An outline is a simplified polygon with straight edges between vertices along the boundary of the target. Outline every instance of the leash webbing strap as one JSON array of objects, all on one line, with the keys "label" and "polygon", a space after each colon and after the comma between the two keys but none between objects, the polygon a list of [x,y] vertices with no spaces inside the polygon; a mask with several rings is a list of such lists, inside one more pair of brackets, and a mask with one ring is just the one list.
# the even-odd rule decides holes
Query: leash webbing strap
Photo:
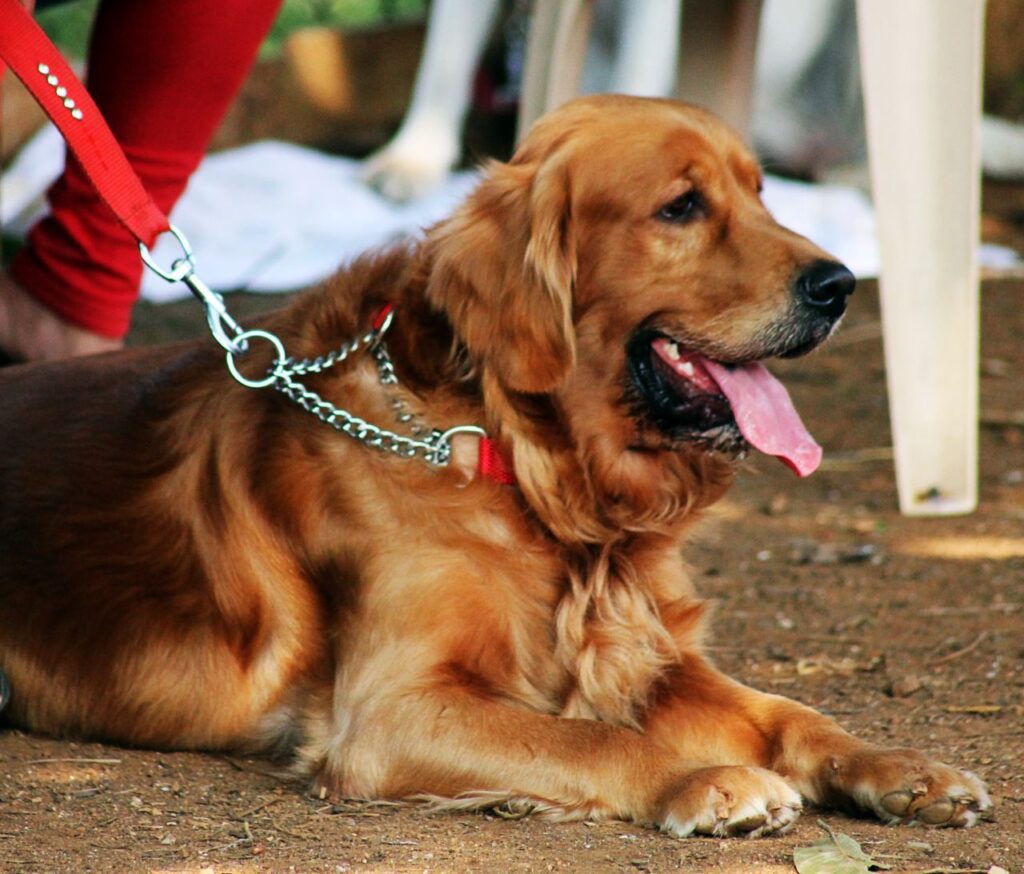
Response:
[{"label": "leash webbing strap", "polygon": [[0,0],[0,56],[23,83],[59,130],[100,196],[135,239],[150,247],[158,235],[169,229],[169,221],[145,190],[92,99],[78,78],[32,17],[17,0]]}]

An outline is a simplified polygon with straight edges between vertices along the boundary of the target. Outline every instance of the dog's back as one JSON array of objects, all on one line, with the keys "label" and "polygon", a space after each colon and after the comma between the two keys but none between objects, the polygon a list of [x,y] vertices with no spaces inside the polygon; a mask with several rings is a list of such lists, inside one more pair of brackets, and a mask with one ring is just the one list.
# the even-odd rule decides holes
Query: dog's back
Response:
[{"label": "dog's back", "polygon": [[[0,372],[0,598],[0,662],[14,683],[8,718],[41,730],[84,734],[155,746],[222,746],[244,737],[269,695],[280,694],[281,670],[252,671],[250,661],[261,657],[271,636],[279,633],[282,608],[291,621],[313,627],[318,616],[314,605],[297,606],[285,597],[271,608],[251,579],[261,563],[279,559],[259,513],[231,503],[239,496],[237,473],[228,471],[225,456],[232,451],[209,424],[219,416],[234,422],[236,443],[246,443],[252,428],[239,427],[233,391],[209,378],[224,362],[204,343],[102,356],[74,363],[17,367]],[[287,583],[287,568],[266,567],[263,575],[278,574]],[[294,659],[300,648],[293,639],[287,647]]]}]

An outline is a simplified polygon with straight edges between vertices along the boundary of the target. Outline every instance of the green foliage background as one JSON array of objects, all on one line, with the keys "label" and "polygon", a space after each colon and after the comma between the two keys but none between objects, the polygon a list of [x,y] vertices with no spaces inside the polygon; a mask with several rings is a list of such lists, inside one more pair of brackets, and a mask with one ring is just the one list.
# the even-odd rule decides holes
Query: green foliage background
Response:
[{"label": "green foliage background", "polygon": [[[328,25],[344,29],[356,29],[391,22],[422,18],[426,13],[426,0],[286,0],[262,49],[263,56],[272,56],[278,52],[283,38],[292,31],[315,25]],[[91,22],[99,0],[76,0],[39,11],[37,19],[50,38],[67,53],[75,57],[84,57]],[[160,34],[153,34],[151,38],[158,39]]]}]

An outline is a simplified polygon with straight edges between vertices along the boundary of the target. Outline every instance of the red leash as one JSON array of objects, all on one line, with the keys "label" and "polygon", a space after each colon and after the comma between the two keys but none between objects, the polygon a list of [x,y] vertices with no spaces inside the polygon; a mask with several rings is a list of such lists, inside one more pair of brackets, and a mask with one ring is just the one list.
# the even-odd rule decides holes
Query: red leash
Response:
[{"label": "red leash", "polygon": [[147,247],[151,246],[157,237],[170,228],[169,221],[144,189],[91,97],[69,66],[28,12],[15,0],[0,0],[0,54],[57,127],[89,177],[100,196],[134,238]]},{"label": "red leash", "polygon": [[[183,281],[206,307],[209,327],[215,339],[229,354],[245,351],[238,337],[244,332],[225,309],[221,296],[210,290],[197,276],[190,246],[180,231],[174,228],[146,191],[88,92],[56,48],[18,0],[0,0],[0,58],[8,64],[53,122],[89,178],[99,196],[139,244],[142,257],[148,267],[169,282]],[[183,256],[175,261],[169,270],[162,269],[150,259],[149,250],[159,235],[170,230],[182,247]]]},{"label": "red leash", "polygon": [[[190,246],[182,233],[172,225],[145,190],[88,92],[52,43],[18,0],[0,0],[0,58],[10,66],[58,129],[100,196],[139,244],[144,263],[167,281],[183,281],[206,306],[209,326],[214,337],[227,352],[228,369],[236,375],[233,356],[244,351],[247,337],[266,337],[265,332],[245,332],[229,315],[220,295],[210,290],[197,276]],[[503,484],[515,484],[511,463],[505,459],[496,442],[484,436],[480,440],[478,475]],[[177,238],[184,254],[166,271],[150,260],[149,249],[159,235],[169,231]],[[374,330],[379,330],[390,306],[375,318]],[[258,385],[271,383],[261,380]]]}]

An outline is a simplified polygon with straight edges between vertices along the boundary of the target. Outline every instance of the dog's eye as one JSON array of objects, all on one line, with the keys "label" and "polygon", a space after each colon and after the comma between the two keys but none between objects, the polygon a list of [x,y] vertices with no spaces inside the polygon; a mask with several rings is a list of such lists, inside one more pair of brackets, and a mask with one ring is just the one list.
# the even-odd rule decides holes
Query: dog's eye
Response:
[{"label": "dog's eye", "polygon": [[702,197],[696,190],[691,189],[661,207],[657,213],[657,218],[667,222],[676,223],[686,223],[702,217],[706,214],[706,207]]}]

